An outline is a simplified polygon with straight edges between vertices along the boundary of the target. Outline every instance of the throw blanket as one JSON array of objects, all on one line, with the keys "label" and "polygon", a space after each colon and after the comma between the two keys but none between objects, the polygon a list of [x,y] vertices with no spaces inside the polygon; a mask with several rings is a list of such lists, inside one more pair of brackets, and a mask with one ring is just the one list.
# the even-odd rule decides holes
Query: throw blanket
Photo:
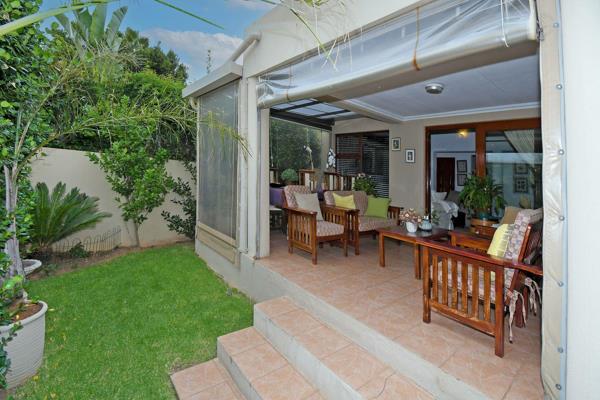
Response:
[{"label": "throw blanket", "polygon": [[459,208],[457,204],[453,202],[449,201],[439,200],[439,201],[434,202],[439,204],[442,209],[445,213],[451,213],[453,217],[457,217]]}]

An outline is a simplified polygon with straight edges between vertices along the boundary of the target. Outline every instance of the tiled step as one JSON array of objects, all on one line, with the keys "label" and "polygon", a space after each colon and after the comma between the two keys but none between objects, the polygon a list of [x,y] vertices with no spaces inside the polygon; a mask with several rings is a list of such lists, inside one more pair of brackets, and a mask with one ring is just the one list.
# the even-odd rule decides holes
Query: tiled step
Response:
[{"label": "tiled step", "polygon": [[432,395],[407,378],[397,373],[365,350],[335,330],[323,324],[319,320],[286,297],[282,297],[255,305],[254,322],[255,328],[315,387],[320,391],[325,398],[338,400],[380,399],[433,399]]},{"label": "tiled step", "polygon": [[252,327],[217,338],[217,347],[218,358],[225,368],[237,386],[239,390],[247,400],[324,400],[318,390],[305,379],[258,331]]},{"label": "tiled step", "polygon": [[214,359],[207,362],[182,370],[171,375],[171,380],[176,391],[179,400],[243,400],[244,398],[231,378],[230,374],[228,373],[218,359]]}]

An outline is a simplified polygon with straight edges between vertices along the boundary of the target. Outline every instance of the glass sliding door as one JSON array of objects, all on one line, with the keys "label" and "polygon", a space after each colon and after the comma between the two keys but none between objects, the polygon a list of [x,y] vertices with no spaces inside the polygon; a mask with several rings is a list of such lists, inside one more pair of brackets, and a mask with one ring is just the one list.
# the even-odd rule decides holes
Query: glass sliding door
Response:
[{"label": "glass sliding door", "polygon": [[485,131],[485,174],[493,178],[494,182],[503,186],[503,193],[507,205],[523,208],[538,208],[542,206],[542,141],[540,128],[524,128],[520,129],[491,129]]}]

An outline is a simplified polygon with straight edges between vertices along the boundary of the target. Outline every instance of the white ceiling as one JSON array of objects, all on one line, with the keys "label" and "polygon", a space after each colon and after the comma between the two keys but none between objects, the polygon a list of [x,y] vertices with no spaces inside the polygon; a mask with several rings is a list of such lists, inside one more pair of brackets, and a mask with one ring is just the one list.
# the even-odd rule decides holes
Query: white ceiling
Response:
[{"label": "white ceiling", "polygon": [[[526,57],[484,66],[447,75],[421,82],[373,94],[347,101],[347,103],[354,103],[358,106],[377,110],[397,120],[410,120],[438,116],[520,108],[531,108],[539,106],[540,95],[538,55],[531,55]],[[444,84],[444,91],[436,96],[425,92],[425,85],[431,82],[436,82]]]}]

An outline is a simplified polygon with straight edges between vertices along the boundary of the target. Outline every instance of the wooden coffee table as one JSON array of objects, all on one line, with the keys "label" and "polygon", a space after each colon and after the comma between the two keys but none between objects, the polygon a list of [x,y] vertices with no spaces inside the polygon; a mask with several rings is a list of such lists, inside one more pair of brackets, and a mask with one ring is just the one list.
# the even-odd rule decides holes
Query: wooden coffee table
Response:
[{"label": "wooden coffee table", "polygon": [[379,263],[381,267],[385,267],[385,237],[400,241],[413,244],[415,277],[421,280],[420,255],[420,247],[418,243],[418,239],[425,238],[435,240],[447,240],[449,234],[449,230],[436,228],[431,231],[425,231],[419,230],[414,233],[408,232],[404,226],[395,226],[393,227],[376,229],[379,235]]}]

